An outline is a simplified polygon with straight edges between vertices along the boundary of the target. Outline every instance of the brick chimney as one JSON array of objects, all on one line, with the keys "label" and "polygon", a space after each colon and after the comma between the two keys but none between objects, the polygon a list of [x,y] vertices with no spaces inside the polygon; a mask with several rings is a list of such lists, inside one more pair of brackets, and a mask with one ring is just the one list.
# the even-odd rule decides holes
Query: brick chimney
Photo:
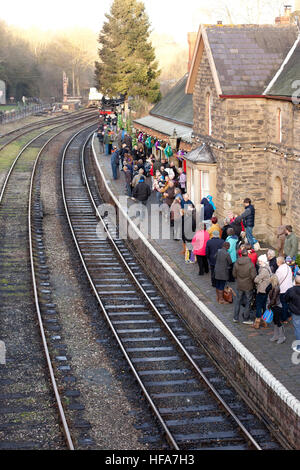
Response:
[{"label": "brick chimney", "polygon": [[284,15],[279,17],[276,17],[275,20],[275,24],[282,25],[287,25],[291,23],[291,19],[292,7],[291,5],[284,5]]},{"label": "brick chimney", "polygon": [[193,54],[197,37],[197,33],[193,32],[188,32],[188,41],[189,49],[188,68],[188,74],[190,71],[192,62]]}]

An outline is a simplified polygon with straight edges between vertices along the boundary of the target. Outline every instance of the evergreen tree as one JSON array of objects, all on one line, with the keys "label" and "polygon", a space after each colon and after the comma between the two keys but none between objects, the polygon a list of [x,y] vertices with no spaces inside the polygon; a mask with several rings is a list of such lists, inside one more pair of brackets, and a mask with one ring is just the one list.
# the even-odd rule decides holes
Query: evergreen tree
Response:
[{"label": "evergreen tree", "polygon": [[154,50],[149,40],[150,32],[150,24],[143,2],[136,0],[114,0],[109,14],[106,14],[107,21],[104,24],[99,36],[99,42],[100,46],[99,53],[100,61],[96,63],[96,76],[99,88],[102,93],[111,97],[122,94],[126,97],[131,96],[143,98],[152,103],[160,99],[160,86],[157,80],[159,73]]}]

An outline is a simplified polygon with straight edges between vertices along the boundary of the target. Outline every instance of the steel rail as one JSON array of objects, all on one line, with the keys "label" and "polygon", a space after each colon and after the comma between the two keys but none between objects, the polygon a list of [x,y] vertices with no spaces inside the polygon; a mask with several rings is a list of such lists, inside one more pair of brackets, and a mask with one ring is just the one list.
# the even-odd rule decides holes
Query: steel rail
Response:
[{"label": "steel rail", "polygon": [[[181,350],[181,351],[188,360],[214,396],[218,401],[226,412],[230,415],[246,438],[257,450],[261,450],[260,446],[244,426],[232,410],[222,398],[193,359],[161,315],[159,311],[141,285],[124,258],[116,244],[99,212],[92,195],[85,169],[84,155],[87,144],[92,135],[89,135],[81,151],[80,166],[82,173],[82,180],[86,187],[97,217],[99,218],[108,237],[123,264],[135,283],[146,299],[151,308],[163,324]],[[160,414],[156,406],[152,400],[129,357],[113,325],[98,293],[97,289],[93,282],[85,262],[73,228],[67,205],[66,197],[64,189],[64,174],[63,170],[66,153],[72,141],[67,144],[64,152],[62,161],[61,176],[62,187],[64,203],[68,221],[73,238],[82,263],[90,283],[100,306],[105,315],[110,327],[120,346],[123,353],[135,376],[158,419],[166,433],[168,439],[176,450],[179,450],[179,447]]]},{"label": "steel rail", "polygon": [[[84,160],[84,148],[83,148],[81,157],[83,161],[81,166],[84,172],[83,178],[86,183],[88,193],[97,215],[100,220],[107,235],[119,257],[123,263],[126,269],[152,309],[168,331],[184,355],[192,365],[193,367],[200,376],[214,396],[225,410],[230,415],[246,438],[248,440],[252,443],[256,450],[263,450],[230,407],[223,399],[204,373],[195,362],[184,346],[172,330],[150,298],[138,280],[117,246],[97,208],[90,189],[86,175]],[[85,145],[86,146],[88,141],[87,141]]]},{"label": "steel rail", "polygon": [[[27,143],[20,151],[17,155],[12,163],[4,181],[1,191],[0,196],[0,205],[2,202],[3,196],[11,174],[18,160],[22,154],[32,143],[43,135],[54,130],[59,127],[66,124],[62,123],[61,123],[56,126],[41,133],[37,136],[36,136]],[[69,126],[73,128],[73,125]]]},{"label": "steel rail", "polygon": [[[143,392],[150,405],[163,428],[169,441],[175,450],[179,450],[179,446],[171,433],[153,401],[139,376],[118,335],[112,323],[99,295],[91,277],[85,262],[79,245],[74,231],[68,209],[65,192],[64,177],[64,165],[66,153],[69,147],[76,136],[74,136],[67,144],[63,152],[61,168],[61,180],[62,194],[66,215],[72,236],[80,258],[88,279],[100,306],[111,329],[131,369]],[[85,146],[91,136],[90,134],[81,151],[84,151]],[[96,216],[98,211],[96,207]],[[84,181],[88,184],[85,178]]]},{"label": "steel rail", "polygon": [[[64,116],[58,116],[46,118],[46,119],[27,124],[25,126],[16,128],[16,129],[10,131],[0,135],[0,140],[19,131],[21,131],[25,129],[27,130],[34,125],[39,123],[43,123],[46,125],[50,123],[53,121],[61,119],[65,119],[68,117],[78,117],[80,113],[81,114],[87,113],[87,110],[82,110],[84,111],[79,111],[75,113],[66,115]],[[92,112],[89,113],[92,114]],[[24,134],[19,134],[22,135]]]},{"label": "steel rail", "polygon": [[58,389],[53,368],[46,337],[41,314],[35,270],[34,262],[32,236],[32,222],[31,222],[33,190],[35,173],[41,154],[51,141],[64,132],[74,126],[70,126],[66,129],[64,129],[52,136],[41,148],[36,158],[32,171],[28,201],[28,224],[29,246],[31,270],[35,303],[38,321],[43,344],[44,350],[49,371],[50,377],[56,400],[64,432],[69,450],[74,450],[74,446],[71,435]]},{"label": "steel rail", "polygon": [[[28,126],[24,126],[24,128],[19,128],[16,130],[10,132],[0,137],[0,139],[3,137],[7,136],[21,130],[27,129],[25,131],[20,133],[11,139],[9,140],[0,147],[0,152],[7,146],[21,137],[33,131],[47,126],[53,124],[64,122],[68,122],[70,117],[71,116],[58,116],[60,117],[51,118],[47,120],[42,121],[38,121],[35,123],[29,124]],[[88,116],[93,113],[83,113],[80,117],[77,112],[75,117],[76,118],[71,121],[73,122],[79,120],[85,117],[89,117]]]},{"label": "steel rail", "polygon": [[[74,126],[74,123],[73,125],[66,127],[49,138],[47,142],[43,145],[35,159],[31,174],[29,194],[28,205],[28,225],[29,243],[30,261],[35,303],[41,336],[46,359],[51,381],[64,431],[64,432],[69,450],[74,450],[74,447],[68,427],[55,378],[48,347],[47,344],[46,337],[39,306],[37,285],[35,277],[35,272],[33,254],[32,234],[31,215],[31,209],[33,189],[33,185],[36,169],[40,156],[47,145],[56,137]],[[11,166],[4,183],[0,196],[0,205],[2,202],[3,198],[9,179],[18,160],[24,151],[36,140],[45,134],[65,124],[61,124],[51,129],[46,130],[27,143],[19,153]]]}]

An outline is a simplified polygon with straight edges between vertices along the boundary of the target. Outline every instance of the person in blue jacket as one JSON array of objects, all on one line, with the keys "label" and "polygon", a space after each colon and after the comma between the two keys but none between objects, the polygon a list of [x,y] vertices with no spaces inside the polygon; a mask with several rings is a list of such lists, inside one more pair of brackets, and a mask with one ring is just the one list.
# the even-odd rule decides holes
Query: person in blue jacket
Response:
[{"label": "person in blue jacket", "polygon": [[113,178],[114,180],[118,179],[118,172],[120,156],[120,151],[119,149],[118,151],[116,146],[113,146],[113,153],[111,157],[111,165]]},{"label": "person in blue jacket", "polygon": [[237,249],[238,239],[237,234],[236,236],[233,228],[229,228],[227,231],[227,235],[226,242],[230,243],[230,247],[228,250],[229,253],[231,258],[232,264],[229,271],[229,282],[235,282],[235,280],[232,274],[234,264],[237,260]]}]

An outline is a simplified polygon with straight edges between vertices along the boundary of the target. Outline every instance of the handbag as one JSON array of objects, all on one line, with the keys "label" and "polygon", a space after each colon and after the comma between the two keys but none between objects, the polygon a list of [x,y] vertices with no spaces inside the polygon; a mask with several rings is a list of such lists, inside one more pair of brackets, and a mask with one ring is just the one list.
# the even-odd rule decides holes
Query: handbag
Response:
[{"label": "handbag", "polygon": [[273,314],[272,310],[267,309],[262,316],[262,318],[265,322],[269,324],[270,323],[272,323],[273,319]]},{"label": "handbag", "polygon": [[185,263],[188,264],[192,264],[196,263],[197,259],[195,254],[194,254],[193,250],[188,250],[190,249],[186,248],[185,255]]},{"label": "handbag", "polygon": [[223,297],[225,301],[229,303],[233,303],[233,291],[231,287],[227,286],[226,288],[225,286]]}]

